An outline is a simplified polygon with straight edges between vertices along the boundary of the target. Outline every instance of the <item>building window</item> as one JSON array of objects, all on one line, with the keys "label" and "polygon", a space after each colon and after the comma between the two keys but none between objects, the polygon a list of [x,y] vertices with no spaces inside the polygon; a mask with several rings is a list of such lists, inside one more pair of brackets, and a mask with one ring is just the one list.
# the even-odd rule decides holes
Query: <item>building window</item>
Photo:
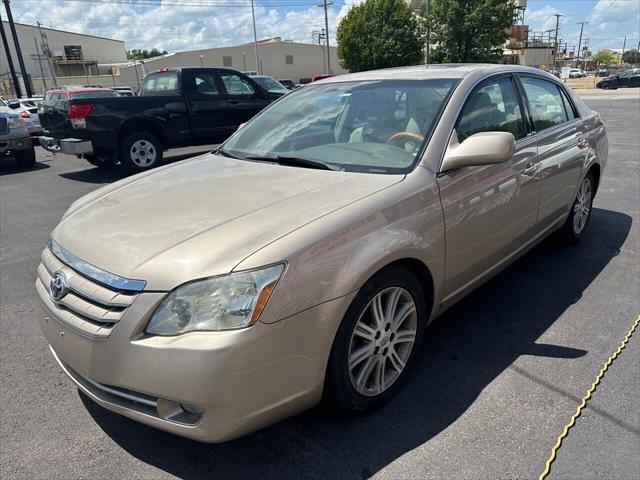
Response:
[{"label": "building window", "polygon": [[293,55],[285,55],[285,63],[288,65],[292,65],[293,63]]},{"label": "building window", "polygon": [[232,66],[232,57],[230,56],[223,56],[223,66],[228,67]]}]

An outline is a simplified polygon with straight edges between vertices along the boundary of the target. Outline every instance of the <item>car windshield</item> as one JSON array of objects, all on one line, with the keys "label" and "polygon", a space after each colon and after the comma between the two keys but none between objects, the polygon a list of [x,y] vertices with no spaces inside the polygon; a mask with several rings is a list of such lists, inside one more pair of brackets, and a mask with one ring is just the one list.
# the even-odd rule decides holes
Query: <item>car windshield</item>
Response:
[{"label": "car windshield", "polygon": [[439,116],[457,81],[450,79],[428,80],[384,80],[334,83],[306,86],[285,96],[235,133],[222,147],[222,151],[240,158],[261,159],[276,159],[280,156],[307,160],[327,165],[334,169],[349,171],[375,173],[405,173],[413,167],[416,157],[428,140]]},{"label": "car windshield", "polygon": [[116,97],[119,95],[114,91],[85,91],[81,92],[74,92],[70,94],[70,99],[82,99],[95,98],[112,97]]},{"label": "car windshield", "polygon": [[264,88],[268,90],[280,90],[285,88],[284,86],[274,79],[270,77],[253,77],[254,80]]}]

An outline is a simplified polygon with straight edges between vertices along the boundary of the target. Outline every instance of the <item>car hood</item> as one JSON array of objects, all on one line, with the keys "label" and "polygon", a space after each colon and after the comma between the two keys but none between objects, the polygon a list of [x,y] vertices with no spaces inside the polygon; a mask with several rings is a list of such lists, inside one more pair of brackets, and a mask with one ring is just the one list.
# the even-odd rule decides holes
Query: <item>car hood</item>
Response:
[{"label": "car hood", "polygon": [[257,250],[300,227],[402,180],[404,175],[381,175],[318,170],[244,161],[209,154],[126,179],[92,193],[74,203],[51,235],[54,240],[71,253],[96,267],[126,278],[146,280],[148,290],[168,290],[186,281],[230,272],[239,263]]}]

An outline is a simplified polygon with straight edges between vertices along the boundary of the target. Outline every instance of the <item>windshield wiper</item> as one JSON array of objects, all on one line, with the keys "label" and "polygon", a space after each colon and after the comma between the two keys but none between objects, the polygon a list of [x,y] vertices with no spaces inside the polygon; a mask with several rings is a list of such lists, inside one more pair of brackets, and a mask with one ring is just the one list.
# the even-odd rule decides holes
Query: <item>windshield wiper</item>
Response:
[{"label": "windshield wiper", "polygon": [[274,157],[262,156],[254,156],[246,157],[246,159],[251,160],[270,162],[276,163],[282,165],[326,170],[339,171],[339,168],[326,163],[299,157],[278,155]]},{"label": "windshield wiper", "polygon": [[241,157],[234,155],[227,151],[221,148],[218,148],[212,152],[229,158],[237,159],[241,159]]}]

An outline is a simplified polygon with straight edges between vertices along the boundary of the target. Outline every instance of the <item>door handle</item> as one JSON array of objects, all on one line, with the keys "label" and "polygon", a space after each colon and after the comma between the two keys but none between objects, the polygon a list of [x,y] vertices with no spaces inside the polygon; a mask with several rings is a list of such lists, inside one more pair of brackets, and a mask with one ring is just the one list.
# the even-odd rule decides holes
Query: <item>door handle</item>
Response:
[{"label": "door handle", "polygon": [[239,103],[239,100],[234,99],[230,99],[229,101],[228,99],[229,104],[235,105]]},{"label": "door handle", "polygon": [[522,173],[525,175],[530,176],[534,175],[537,171],[539,167],[539,163],[537,162],[528,162],[525,166],[525,167]]}]

